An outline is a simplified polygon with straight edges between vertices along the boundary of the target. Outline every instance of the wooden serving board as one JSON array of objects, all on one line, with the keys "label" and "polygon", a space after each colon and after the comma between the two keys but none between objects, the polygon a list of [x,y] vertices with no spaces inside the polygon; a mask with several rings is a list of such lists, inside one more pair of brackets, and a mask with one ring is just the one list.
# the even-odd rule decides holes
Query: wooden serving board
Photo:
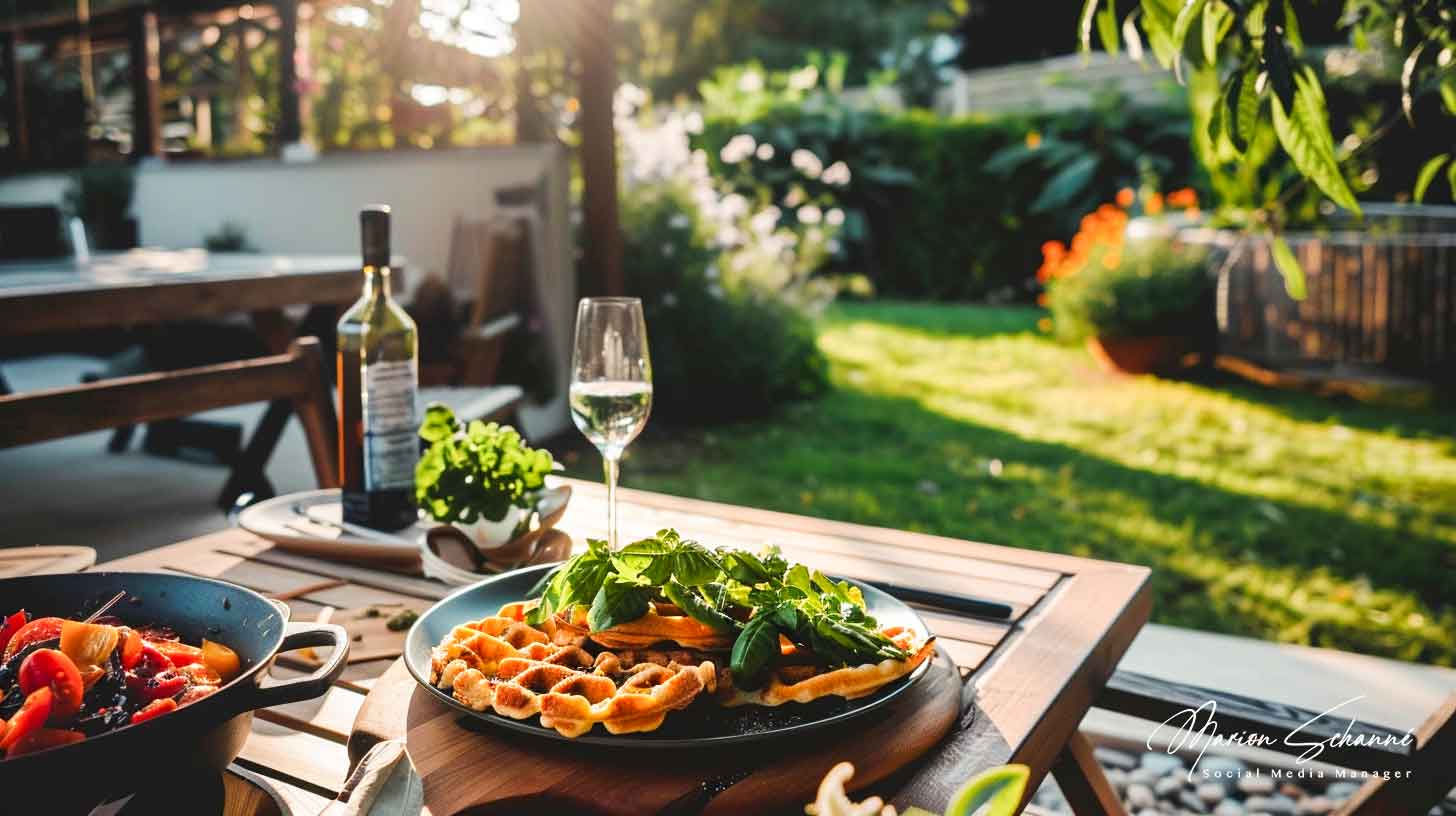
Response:
[{"label": "wooden serving board", "polygon": [[17,547],[0,549],[0,578],[28,575],[80,572],[94,565],[98,556],[93,548],[77,546],[36,546],[32,547]]},{"label": "wooden serving board", "polygon": [[877,783],[921,757],[953,728],[961,711],[963,681],[945,649],[939,649],[927,674],[897,699],[848,723],[787,741],[698,750],[609,749],[534,738],[464,717],[419,687],[400,660],[377,680],[358,713],[349,742],[350,762],[357,762],[377,741],[402,738],[423,781],[425,803],[432,816],[450,816],[466,811],[475,814],[581,813],[610,815],[671,814],[802,813],[802,806],[813,801],[820,779],[839,761],[849,761],[857,768],[850,789],[859,790]]}]

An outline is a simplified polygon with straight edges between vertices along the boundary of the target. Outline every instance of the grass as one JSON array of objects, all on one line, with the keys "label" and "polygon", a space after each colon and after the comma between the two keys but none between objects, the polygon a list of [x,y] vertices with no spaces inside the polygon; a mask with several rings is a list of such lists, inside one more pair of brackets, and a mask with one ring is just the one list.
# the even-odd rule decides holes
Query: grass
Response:
[{"label": "grass", "polygon": [[[1164,623],[1456,666],[1456,441],[1450,414],[1357,405],[1226,382],[1210,384],[1104,375],[1082,349],[1057,344],[1036,331],[1039,309],[876,303],[835,306],[822,321],[819,342],[832,364],[834,390],[815,402],[791,405],[762,422],[698,430],[650,426],[622,466],[626,486],[813,515],[1148,565],[1154,569],[1155,619]],[[596,456],[567,451],[569,471],[600,477]]]}]

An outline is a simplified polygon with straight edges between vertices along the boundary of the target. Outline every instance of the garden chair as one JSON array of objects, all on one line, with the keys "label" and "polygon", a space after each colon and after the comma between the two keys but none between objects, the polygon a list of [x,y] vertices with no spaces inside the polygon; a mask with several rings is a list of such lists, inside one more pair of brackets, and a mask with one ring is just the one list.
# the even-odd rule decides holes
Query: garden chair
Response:
[{"label": "garden chair", "polygon": [[[1456,786],[1456,693],[1452,695],[1412,733],[1414,745],[1326,745],[1317,761],[1351,770],[1378,774],[1409,771],[1409,778],[1389,779],[1372,777],[1336,812],[1336,816],[1424,816]],[[1261,747],[1298,757],[1308,748],[1285,745],[1285,737],[1299,728],[1299,742],[1308,743],[1342,734],[1344,726],[1337,714],[1317,720],[1321,713],[1287,705],[1174,682],[1131,672],[1116,672],[1097,702],[1096,707],[1160,724],[1211,701],[1216,703],[1219,734],[1242,732],[1267,736],[1272,742]],[[1358,733],[1400,739],[1407,735],[1403,731],[1360,723]]]},{"label": "garden chair", "polygon": [[421,326],[449,327],[443,336],[421,336],[421,402],[444,402],[463,420],[505,420],[511,418],[525,394],[519,386],[497,383],[497,376],[511,333],[522,324],[520,291],[524,274],[524,229],[513,219],[474,221],[457,218],[453,226],[446,283],[433,278],[420,285],[410,309]]},{"label": "garden chair", "polygon": [[223,407],[291,398],[303,428],[316,476],[320,487],[338,486],[337,422],[318,339],[310,337],[296,340],[284,354],[165,372],[152,373],[0,397],[0,449],[119,427],[177,418]]}]

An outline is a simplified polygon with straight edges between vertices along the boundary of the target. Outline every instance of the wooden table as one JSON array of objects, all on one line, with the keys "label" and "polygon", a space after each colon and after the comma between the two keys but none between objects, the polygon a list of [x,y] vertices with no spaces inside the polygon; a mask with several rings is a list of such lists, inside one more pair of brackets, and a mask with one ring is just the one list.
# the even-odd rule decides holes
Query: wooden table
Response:
[{"label": "wooden table", "polygon": [[[0,338],[102,328],[123,328],[246,312],[270,354],[282,354],[296,335],[314,334],[331,344],[336,309],[357,299],[361,287],[358,256],[332,255],[299,255],[281,256],[245,253],[211,253],[200,250],[141,250],[98,254],[85,263],[73,260],[0,263]],[[272,403],[233,467],[218,503],[227,508],[240,493],[273,494],[263,470],[292,412],[287,400]],[[285,307],[297,305],[310,306],[309,314],[296,327],[284,314]],[[8,391],[0,375],[0,394]]]},{"label": "wooden table", "polygon": [[[1149,569],[628,490],[621,490],[620,521],[624,540],[670,526],[711,546],[755,547],[777,543],[787,556],[847,576],[1004,600],[1014,608],[1013,621],[1003,622],[964,617],[946,610],[918,608],[958,666],[964,682],[964,714],[947,742],[922,761],[892,794],[896,804],[940,808],[963,781],[988,766],[1017,761],[1032,767],[1032,789],[1051,771],[1078,813],[1120,813],[1122,809],[1077,727],[1150,612]],[[219,577],[286,598],[296,618],[313,619],[325,605],[344,608],[403,603],[420,609],[447,593],[447,588],[424,579],[292,555],[241,531],[225,531],[106,564],[102,568],[164,570]],[[321,700],[261,712],[237,764],[268,779],[295,802],[318,804],[338,791],[354,759],[370,746],[349,739],[366,692],[395,663],[402,638],[372,634],[357,644],[343,679]],[[601,485],[565,479],[573,486],[573,500],[560,526],[582,546],[586,537],[601,537],[606,513]],[[288,675],[298,670],[280,665],[275,671]]]}]

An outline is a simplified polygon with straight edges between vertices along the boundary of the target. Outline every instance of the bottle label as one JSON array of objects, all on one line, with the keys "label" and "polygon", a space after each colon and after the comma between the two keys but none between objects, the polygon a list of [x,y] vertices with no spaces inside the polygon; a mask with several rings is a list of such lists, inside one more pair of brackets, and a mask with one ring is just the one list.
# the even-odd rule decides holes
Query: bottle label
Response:
[{"label": "bottle label", "polygon": [[383,489],[412,488],[419,449],[417,409],[417,370],[415,360],[404,362],[378,362],[365,366],[362,393],[364,433],[364,488],[370,491]]}]

